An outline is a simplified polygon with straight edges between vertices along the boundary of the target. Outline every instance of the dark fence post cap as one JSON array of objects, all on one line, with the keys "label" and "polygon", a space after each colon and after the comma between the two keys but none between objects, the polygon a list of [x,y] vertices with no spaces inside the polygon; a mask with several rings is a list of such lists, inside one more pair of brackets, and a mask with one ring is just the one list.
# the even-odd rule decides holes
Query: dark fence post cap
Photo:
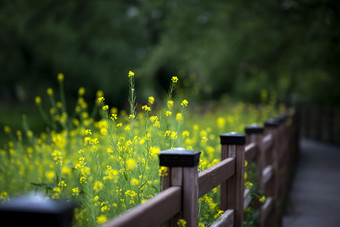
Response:
[{"label": "dark fence post cap", "polygon": [[265,127],[274,128],[278,127],[279,126],[279,122],[275,119],[273,118],[271,118],[264,122]]},{"label": "dark fence post cap", "polygon": [[285,121],[289,118],[289,115],[287,114],[282,114],[280,115],[275,118],[279,123],[283,123]]},{"label": "dark fence post cap", "polygon": [[229,133],[228,133],[220,135],[221,144],[224,145],[245,145],[245,135],[239,134],[235,132],[231,132]]},{"label": "dark fence post cap", "polygon": [[41,226],[66,227],[71,227],[73,219],[74,211],[76,204],[72,202],[61,201],[59,200],[46,199],[43,194],[35,193],[31,193],[31,194],[15,197],[0,206],[0,216],[1,220],[5,223],[9,223],[14,226]]},{"label": "dark fence post cap", "polygon": [[201,152],[192,150],[188,150],[184,148],[180,147],[178,147],[178,148],[166,150],[159,153],[159,162],[160,166],[175,167],[193,167],[198,165]]},{"label": "dark fence post cap", "polygon": [[246,126],[245,129],[245,133],[248,134],[260,134],[264,133],[264,127],[256,124],[254,122],[254,124]]}]

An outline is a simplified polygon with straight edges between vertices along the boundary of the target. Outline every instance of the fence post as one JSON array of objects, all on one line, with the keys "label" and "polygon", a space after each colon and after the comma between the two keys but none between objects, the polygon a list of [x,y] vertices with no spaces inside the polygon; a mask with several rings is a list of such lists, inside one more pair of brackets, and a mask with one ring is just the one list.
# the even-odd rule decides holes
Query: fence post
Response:
[{"label": "fence post", "polygon": [[235,175],[225,182],[221,183],[220,210],[234,209],[234,227],[243,227],[243,219],[244,187],[244,162],[245,140],[245,136],[234,132],[230,133],[220,135],[221,145],[222,146],[221,153],[221,160],[231,157],[235,157]]},{"label": "fence post", "polygon": [[[168,172],[169,186],[182,186],[182,212],[181,216],[186,222],[187,227],[198,227],[198,167],[200,155],[201,152],[197,151],[188,150],[183,148],[177,148],[160,152],[159,156],[160,166],[164,166],[168,167]],[[171,220],[171,225],[175,224],[177,220]]]},{"label": "fence post", "polygon": [[265,122],[265,134],[272,134],[274,140],[274,144],[272,150],[272,156],[270,161],[271,161],[273,168],[273,178],[271,186],[270,184],[268,190],[268,194],[273,197],[274,201],[274,213],[273,217],[274,217],[275,226],[279,226],[279,219],[277,209],[278,209],[279,191],[278,183],[279,177],[278,152],[279,147],[278,146],[278,130],[279,124],[277,120],[275,119],[270,119]]},{"label": "fence post", "polygon": [[1,204],[0,209],[0,215],[1,221],[3,225],[16,226],[40,226],[63,227],[71,227],[73,222],[74,210],[76,208],[76,204],[72,202],[68,202],[60,200],[50,200],[46,199],[44,195],[39,193],[31,193],[29,194],[13,198],[4,204]]},{"label": "fence post", "polygon": [[255,162],[257,166],[258,180],[260,188],[263,189],[262,184],[261,186],[262,178],[262,171],[264,167],[264,157],[262,153],[262,140],[264,131],[264,127],[256,124],[253,124],[245,127],[246,138],[246,142],[247,144],[254,143],[257,145],[255,160]]},{"label": "fence post", "polygon": [[285,199],[288,195],[289,170],[290,164],[289,162],[290,158],[290,151],[289,146],[291,142],[290,141],[289,128],[287,123],[288,121],[289,115],[285,114],[284,115],[280,115],[277,119],[277,120],[279,124],[278,131],[279,129],[279,139],[278,137],[279,143],[279,152],[278,167],[280,171],[279,176],[279,185],[280,192],[279,197]]}]

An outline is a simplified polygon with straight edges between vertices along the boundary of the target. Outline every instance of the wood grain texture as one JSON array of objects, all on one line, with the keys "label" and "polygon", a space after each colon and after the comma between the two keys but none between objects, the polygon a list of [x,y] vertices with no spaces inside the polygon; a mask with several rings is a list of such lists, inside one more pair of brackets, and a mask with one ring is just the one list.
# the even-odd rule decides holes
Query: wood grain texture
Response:
[{"label": "wood grain texture", "polygon": [[254,160],[256,156],[256,154],[257,144],[255,143],[252,143],[248,144],[245,148],[245,160],[249,161],[247,162]]},{"label": "wood grain texture", "polygon": [[244,202],[243,209],[245,210],[249,205],[252,200],[252,197],[249,189],[246,189],[244,192]]},{"label": "wood grain texture", "polygon": [[261,184],[263,185],[267,184],[268,181],[272,178],[273,174],[273,167],[270,165],[268,166],[263,169],[262,176],[262,180]]},{"label": "wood grain texture", "polygon": [[199,197],[203,196],[211,190],[216,187],[223,182],[227,180],[232,176],[234,175],[235,171],[235,158],[227,158],[219,163],[199,173],[198,181],[199,189]]},{"label": "wood grain texture", "polygon": [[160,193],[156,196],[146,202],[127,211],[120,216],[105,224],[104,227],[133,227],[137,226],[142,227],[149,227],[158,226],[164,223],[169,219],[181,211],[182,194],[181,191],[182,191],[180,187],[170,187]]},{"label": "wood grain texture", "polygon": [[186,227],[197,227],[198,225],[198,166],[194,166],[196,167],[183,167],[183,217],[186,221]]},{"label": "wood grain texture", "polygon": [[261,208],[261,216],[260,218],[262,223],[264,223],[268,217],[268,216],[273,208],[274,206],[274,202],[272,197],[268,197],[265,202],[263,206]]},{"label": "wood grain texture", "polygon": [[262,142],[262,146],[263,152],[265,152],[266,154],[267,150],[268,150],[273,146],[274,138],[273,140],[273,135],[271,134],[267,134],[264,138],[263,136]]},{"label": "wood grain texture", "polygon": [[234,225],[234,211],[232,210],[227,210],[210,226],[213,227],[233,227]]}]

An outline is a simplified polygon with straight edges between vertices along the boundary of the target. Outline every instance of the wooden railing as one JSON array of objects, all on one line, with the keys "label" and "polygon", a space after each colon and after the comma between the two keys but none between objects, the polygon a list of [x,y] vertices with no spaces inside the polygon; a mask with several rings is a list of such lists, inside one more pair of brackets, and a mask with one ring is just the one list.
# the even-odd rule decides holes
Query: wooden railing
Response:
[{"label": "wooden railing", "polygon": [[336,145],[340,145],[340,106],[300,106],[301,116],[301,134],[307,138],[334,144]]},{"label": "wooden railing", "polygon": [[220,135],[221,143],[221,162],[199,173],[198,167],[200,152],[188,150],[181,148],[163,151],[159,154],[160,165],[168,167],[167,176],[162,177],[162,192],[153,198],[142,204],[129,210],[120,216],[106,223],[104,227],[151,226],[176,226],[177,219],[185,219],[187,227],[198,226],[198,199],[220,184],[220,209],[226,212],[211,226],[232,226],[239,227],[243,226],[243,211],[248,207],[252,200],[249,190],[244,191],[244,160],[257,163],[257,170],[259,177],[259,187],[265,194],[267,198],[262,206],[259,220],[260,226],[280,226],[282,213],[282,209],[279,205],[281,200],[286,198],[289,188],[291,167],[298,147],[298,119],[296,114],[292,116],[285,115],[266,121],[264,126],[252,125],[245,128],[246,135],[231,133]]}]

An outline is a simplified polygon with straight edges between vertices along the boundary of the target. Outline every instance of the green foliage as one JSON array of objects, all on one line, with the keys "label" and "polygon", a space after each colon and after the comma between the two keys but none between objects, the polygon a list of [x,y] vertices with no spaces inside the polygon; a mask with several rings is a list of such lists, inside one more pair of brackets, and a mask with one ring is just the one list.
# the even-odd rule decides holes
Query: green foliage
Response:
[{"label": "green foliage", "polygon": [[[135,103],[135,75],[130,70],[129,75],[130,94],[128,98],[130,103],[130,113],[124,111],[118,112],[117,108],[110,108],[107,104],[102,92],[97,92],[97,98],[94,112],[98,111],[101,115],[100,119],[93,118],[84,97],[86,89],[80,88],[78,92],[78,101],[73,111],[66,112],[65,104],[61,95],[57,96],[51,88],[47,89],[47,95],[50,102],[50,107],[47,112],[43,105],[42,98],[36,96],[35,101],[44,119],[48,125],[46,131],[39,134],[32,131],[24,118],[23,130],[14,131],[8,126],[4,126],[4,132],[9,135],[9,140],[0,149],[0,202],[6,201],[13,196],[29,191],[39,191],[52,199],[71,199],[77,201],[79,206],[75,213],[75,226],[94,226],[105,222],[132,207],[144,202],[157,194],[160,189],[160,182],[159,177],[167,174],[167,168],[159,168],[157,154],[162,150],[178,147],[202,151],[199,166],[199,172],[219,163],[220,157],[220,150],[219,135],[230,131],[242,132],[245,126],[255,122],[261,122],[277,113],[271,102],[259,106],[243,103],[232,103],[226,100],[201,112],[196,106],[190,110],[190,99],[173,99],[173,92],[180,80],[176,77],[172,77],[169,92],[167,98],[162,100],[149,97],[146,105],[140,106]],[[216,188],[200,199],[200,219],[201,225],[209,225],[222,214],[218,204],[219,190]],[[257,181],[253,176],[255,167],[248,169],[249,175],[246,185],[257,200],[258,192],[255,184],[249,181]],[[59,73],[58,78],[61,94],[63,85],[63,76]],[[159,103],[159,110],[154,106]]]},{"label": "green foliage", "polygon": [[53,80],[48,75],[54,75],[61,71],[68,76],[67,96],[74,95],[71,88],[82,85],[87,87],[89,95],[101,88],[115,105],[123,106],[127,89],[123,75],[131,68],[140,75],[137,88],[141,93],[141,97],[146,98],[148,93],[156,92],[157,96],[165,95],[167,87],[166,77],[174,72],[194,79],[189,86],[196,87],[196,100],[219,97],[226,93],[236,97],[258,102],[260,90],[267,89],[271,92],[276,91],[279,100],[290,104],[314,102],[337,105],[340,95],[337,84],[339,84],[340,34],[338,27],[340,4],[332,0],[316,1],[273,1],[263,0],[255,2],[241,1],[215,1],[211,2],[194,0],[134,1],[70,1],[63,3],[54,0],[40,1],[9,0],[0,2],[0,21],[2,28],[0,32],[0,65],[2,74],[0,81],[3,97],[14,96],[7,93],[18,91],[18,86],[22,86],[28,97],[34,97],[40,89],[35,89],[38,81],[43,88]]}]

